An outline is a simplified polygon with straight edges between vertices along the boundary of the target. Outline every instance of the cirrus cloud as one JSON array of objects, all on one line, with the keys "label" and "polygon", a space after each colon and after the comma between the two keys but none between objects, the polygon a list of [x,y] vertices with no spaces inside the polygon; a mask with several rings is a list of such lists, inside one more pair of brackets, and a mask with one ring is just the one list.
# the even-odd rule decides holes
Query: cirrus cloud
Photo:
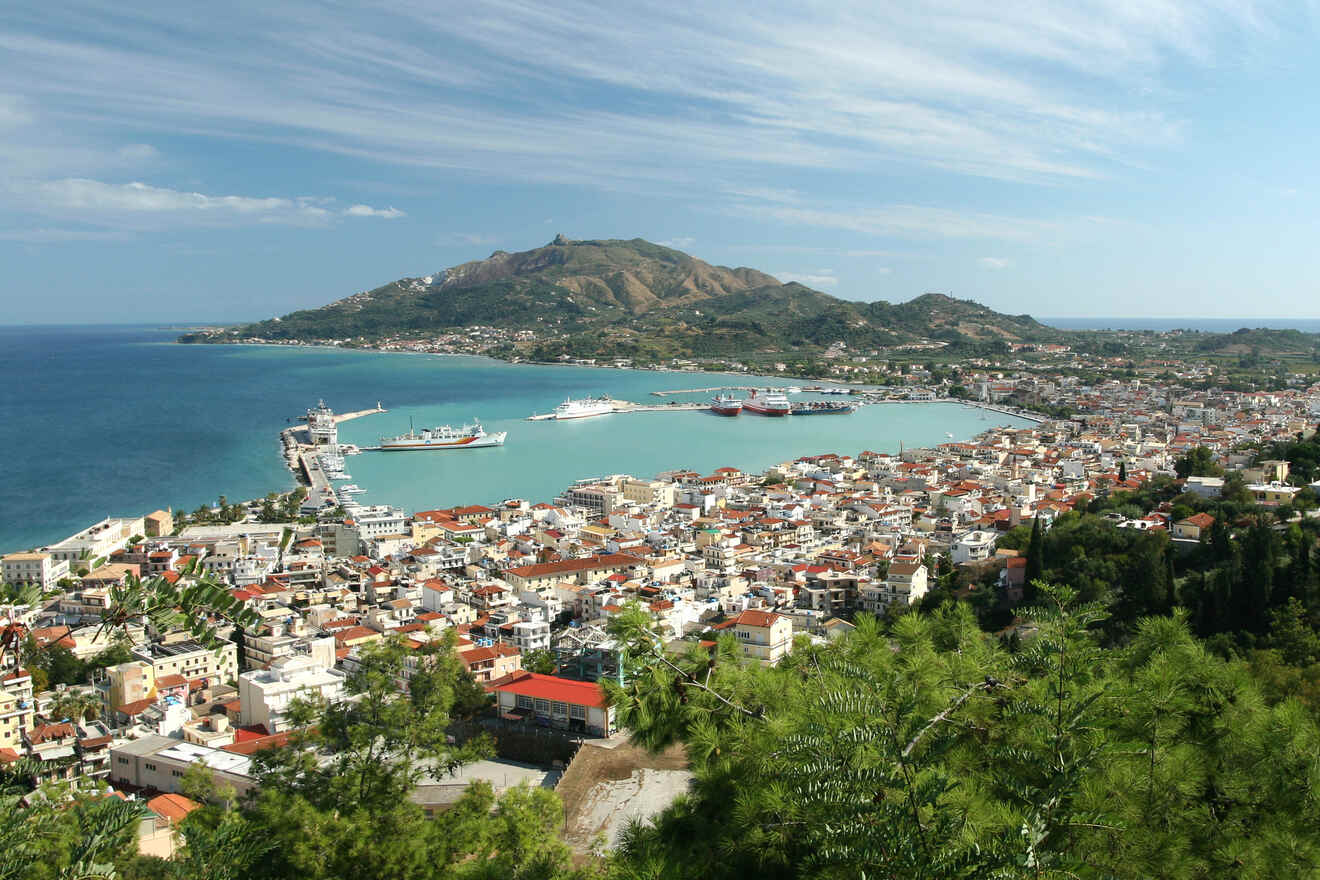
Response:
[{"label": "cirrus cloud", "polygon": [[173,225],[221,226],[260,223],[299,225],[320,225],[329,223],[342,216],[383,218],[388,219],[404,216],[403,212],[391,207],[379,209],[359,203],[340,210],[331,198],[306,196],[290,197],[274,196],[212,195],[151,185],[142,182],[112,183],[86,178],[64,178],[55,180],[11,181],[6,186],[10,200],[27,212],[95,226],[151,226],[167,223]]}]

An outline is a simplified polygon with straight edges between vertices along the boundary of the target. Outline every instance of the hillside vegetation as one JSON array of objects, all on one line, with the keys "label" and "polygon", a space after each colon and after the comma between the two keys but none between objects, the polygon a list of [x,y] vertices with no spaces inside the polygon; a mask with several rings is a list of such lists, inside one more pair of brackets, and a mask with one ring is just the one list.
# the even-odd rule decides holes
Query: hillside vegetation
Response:
[{"label": "hillside vegetation", "polygon": [[423,277],[404,278],[317,308],[230,329],[220,335],[188,335],[183,341],[233,341],[247,339],[302,341],[350,340],[370,343],[389,338],[409,338],[479,326],[535,332],[540,357],[555,353],[658,356],[744,353],[827,346],[836,342],[868,347],[928,339],[944,341],[1030,341],[1054,338],[1058,333],[1027,316],[1005,316],[975,303],[930,293],[903,304],[850,302],[752,269],[715,266],[679,251],[639,239],[573,241],[560,236],[546,246],[519,253],[496,252],[484,260],[470,262]]}]

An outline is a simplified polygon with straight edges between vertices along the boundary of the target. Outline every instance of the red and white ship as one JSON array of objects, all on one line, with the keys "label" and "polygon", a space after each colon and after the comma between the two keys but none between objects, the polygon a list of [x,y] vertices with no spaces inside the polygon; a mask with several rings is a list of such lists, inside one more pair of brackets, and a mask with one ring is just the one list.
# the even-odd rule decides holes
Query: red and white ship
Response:
[{"label": "red and white ship", "polygon": [[743,401],[728,394],[723,394],[716,397],[711,401],[710,408],[714,413],[724,416],[739,416],[743,406]]},{"label": "red and white ship", "polygon": [[751,412],[768,416],[788,416],[791,412],[791,405],[786,395],[781,392],[773,391],[762,394],[752,391],[748,397],[743,401],[743,408]]}]

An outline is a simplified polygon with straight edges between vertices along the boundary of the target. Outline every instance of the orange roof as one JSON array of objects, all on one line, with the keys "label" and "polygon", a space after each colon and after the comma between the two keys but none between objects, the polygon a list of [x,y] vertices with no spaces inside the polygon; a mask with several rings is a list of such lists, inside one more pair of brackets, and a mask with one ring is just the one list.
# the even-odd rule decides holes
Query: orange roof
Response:
[{"label": "orange roof", "polygon": [[194,810],[198,809],[200,805],[188,798],[178,794],[163,794],[146,801],[148,809],[172,822],[179,822]]}]

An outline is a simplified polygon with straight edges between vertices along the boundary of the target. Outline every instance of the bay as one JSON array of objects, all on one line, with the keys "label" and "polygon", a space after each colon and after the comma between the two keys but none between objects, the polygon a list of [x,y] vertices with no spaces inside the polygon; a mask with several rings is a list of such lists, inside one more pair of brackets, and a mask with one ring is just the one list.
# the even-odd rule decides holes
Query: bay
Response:
[{"label": "bay", "polygon": [[[366,445],[409,428],[481,420],[487,429],[509,431],[505,447],[479,450],[400,453],[366,452],[346,459],[353,481],[367,490],[358,500],[416,510],[517,497],[548,501],[575,479],[612,473],[646,476],[681,467],[706,472],[722,465],[756,470],[798,456],[828,452],[891,451],[970,437],[996,423],[1027,423],[951,403],[866,406],[855,415],[776,419],[747,415],[729,419],[704,412],[618,414],[571,422],[527,422],[526,415],[548,411],[568,396],[603,394],[636,402],[657,403],[650,391],[734,384],[795,384],[785,380],[703,374],[508,364],[483,358],[393,354],[287,346],[186,346],[173,343],[179,331],[137,326],[0,327],[0,443],[6,466],[0,478],[0,551],[51,543],[107,515],[141,514],[165,505],[190,509],[224,494],[231,500],[252,498],[293,485],[279,454],[278,433],[321,398],[339,413],[367,409],[380,402],[391,411],[344,423],[342,441]],[[663,399],[707,401],[711,394],[699,393]]]}]

